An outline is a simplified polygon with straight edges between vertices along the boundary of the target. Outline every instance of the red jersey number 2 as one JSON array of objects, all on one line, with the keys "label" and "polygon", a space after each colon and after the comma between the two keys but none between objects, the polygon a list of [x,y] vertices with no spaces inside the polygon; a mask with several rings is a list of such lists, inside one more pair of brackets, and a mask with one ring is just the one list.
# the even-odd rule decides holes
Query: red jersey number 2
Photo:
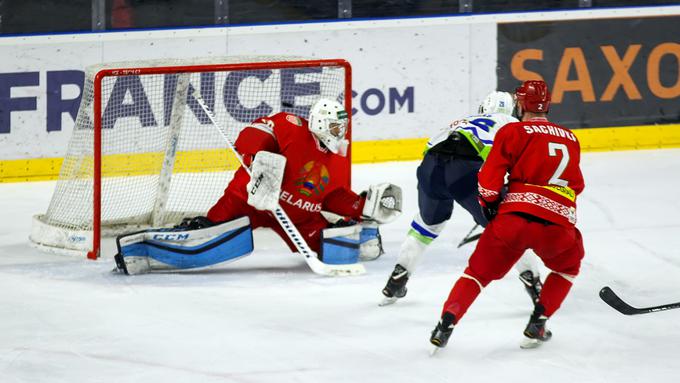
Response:
[{"label": "red jersey number 2", "polygon": [[568,149],[565,144],[552,142],[548,142],[548,152],[550,157],[561,156],[560,161],[555,171],[551,177],[548,183],[551,185],[556,185],[566,187],[568,186],[568,181],[563,179],[559,178],[565,170],[569,162],[570,157]]}]

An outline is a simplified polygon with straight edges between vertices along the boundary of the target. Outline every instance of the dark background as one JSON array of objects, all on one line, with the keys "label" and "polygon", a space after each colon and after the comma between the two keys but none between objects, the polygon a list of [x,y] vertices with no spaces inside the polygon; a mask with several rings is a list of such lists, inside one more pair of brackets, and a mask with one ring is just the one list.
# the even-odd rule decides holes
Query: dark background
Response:
[{"label": "dark background", "polygon": [[[510,69],[511,61],[516,52],[525,49],[542,49],[543,61],[534,60],[526,61],[524,67],[530,71],[539,73],[553,90],[558,66],[566,47],[577,47],[583,50],[595,95],[595,102],[584,102],[581,92],[565,92],[561,103],[552,103],[551,119],[570,127],[599,127],[680,122],[680,98],[665,99],[656,96],[650,90],[647,77],[647,63],[650,52],[661,43],[680,43],[680,17],[656,17],[629,19],[610,19],[498,24],[498,89],[513,90],[523,79],[514,78]],[[628,47],[633,44],[640,44],[641,48],[631,65],[628,72],[641,96],[639,100],[630,100],[620,86],[611,101],[602,101],[601,97],[614,73],[600,48],[606,45],[614,46],[619,58],[623,58]],[[659,78],[663,87],[672,87],[678,80],[680,63],[675,55],[668,54],[662,58],[659,65]],[[572,64],[568,79],[575,80],[578,76]]]},{"label": "dark background", "polygon": [[448,15],[463,13],[490,13],[630,6],[678,5],[680,1],[660,0],[462,0],[0,0],[0,34],[21,34],[113,30],[122,29],[220,25],[233,25],[321,20],[392,17],[406,17]]}]

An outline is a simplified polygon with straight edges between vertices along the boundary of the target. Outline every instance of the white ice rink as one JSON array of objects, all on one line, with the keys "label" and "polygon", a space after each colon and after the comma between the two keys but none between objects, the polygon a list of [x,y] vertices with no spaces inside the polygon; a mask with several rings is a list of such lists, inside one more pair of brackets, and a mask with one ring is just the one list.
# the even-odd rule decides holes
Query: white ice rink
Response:
[{"label": "white ice rink", "polygon": [[32,214],[45,212],[54,182],[0,184],[0,382],[310,382],[617,382],[677,382],[680,376],[680,310],[627,317],[606,306],[596,295],[607,284],[633,305],[646,306],[680,301],[680,149],[584,154],[582,164],[587,186],[579,201],[579,224],[585,239],[586,254],[581,273],[561,310],[548,323],[554,334],[552,341],[533,351],[518,348],[532,306],[513,269],[506,278],[487,287],[455,330],[447,348],[430,358],[428,338],[451,286],[461,273],[474,246],[456,249],[456,244],[472,225],[472,219],[458,207],[442,236],[431,246],[421,267],[409,283],[408,297],[390,307],[378,307],[380,292],[395,262],[397,251],[416,208],[415,162],[354,166],[354,185],[357,190],[372,182],[391,181],[405,187],[405,214],[395,223],[382,228],[387,254],[366,266],[369,272],[364,276],[334,279],[312,275],[302,259],[287,252],[282,242],[267,232],[256,232],[256,251],[249,257],[217,269],[196,272],[128,277],[109,273],[113,266],[110,252],[98,261],[39,253],[27,244]]}]

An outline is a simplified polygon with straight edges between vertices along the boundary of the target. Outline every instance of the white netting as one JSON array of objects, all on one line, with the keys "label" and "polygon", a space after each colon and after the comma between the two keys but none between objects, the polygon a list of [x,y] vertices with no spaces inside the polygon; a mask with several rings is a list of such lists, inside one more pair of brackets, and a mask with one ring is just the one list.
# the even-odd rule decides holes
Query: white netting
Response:
[{"label": "white netting", "polygon": [[[179,222],[182,218],[205,213],[220,197],[238,165],[225,142],[191,93],[198,92],[215,114],[221,126],[234,141],[244,125],[257,118],[284,110],[306,117],[311,104],[320,96],[339,100],[345,88],[345,69],[340,66],[315,66],[299,68],[268,69],[264,68],[209,72],[176,73],[173,69],[161,74],[108,76],[101,79],[102,131],[101,220],[103,234],[109,235],[137,229],[146,226],[167,226]],[[45,238],[45,227],[63,229],[66,242],[90,242],[77,233],[91,231],[93,226],[93,183],[94,130],[93,125],[94,76],[103,68],[135,68],[217,64],[298,61],[302,58],[264,57],[237,57],[222,59],[184,61],[154,61],[112,64],[88,68],[80,109],[54,194],[46,214],[38,217],[37,224],[43,228],[32,234],[31,240],[44,245],[71,247],[67,244],[50,244]]]}]

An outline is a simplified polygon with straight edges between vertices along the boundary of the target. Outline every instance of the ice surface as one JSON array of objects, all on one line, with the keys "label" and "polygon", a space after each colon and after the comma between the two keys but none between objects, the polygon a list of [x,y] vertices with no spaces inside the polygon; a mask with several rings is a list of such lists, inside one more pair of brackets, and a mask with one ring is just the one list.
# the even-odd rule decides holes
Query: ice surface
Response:
[{"label": "ice surface", "polygon": [[249,257],[220,268],[196,272],[128,277],[112,274],[111,250],[99,261],[40,253],[27,245],[32,214],[45,212],[54,183],[0,184],[0,382],[494,382],[676,382],[680,373],[680,310],[626,317],[608,307],[596,296],[601,286],[609,285],[631,304],[645,306],[680,301],[680,150],[584,153],[582,165],[588,185],[579,200],[579,226],[584,234],[586,254],[581,273],[561,310],[549,322],[554,339],[537,350],[520,350],[519,343],[532,306],[514,271],[485,290],[455,331],[447,348],[430,358],[428,337],[452,284],[461,273],[474,246],[455,247],[472,225],[472,219],[459,208],[439,239],[431,246],[419,271],[411,278],[408,296],[391,307],[378,307],[382,289],[416,208],[415,162],[354,166],[354,186],[357,190],[373,182],[391,181],[404,187],[405,213],[396,223],[382,227],[387,255],[366,265],[368,272],[365,276],[333,279],[313,275],[301,258],[288,253],[282,242],[269,232],[256,232],[256,252]]}]

